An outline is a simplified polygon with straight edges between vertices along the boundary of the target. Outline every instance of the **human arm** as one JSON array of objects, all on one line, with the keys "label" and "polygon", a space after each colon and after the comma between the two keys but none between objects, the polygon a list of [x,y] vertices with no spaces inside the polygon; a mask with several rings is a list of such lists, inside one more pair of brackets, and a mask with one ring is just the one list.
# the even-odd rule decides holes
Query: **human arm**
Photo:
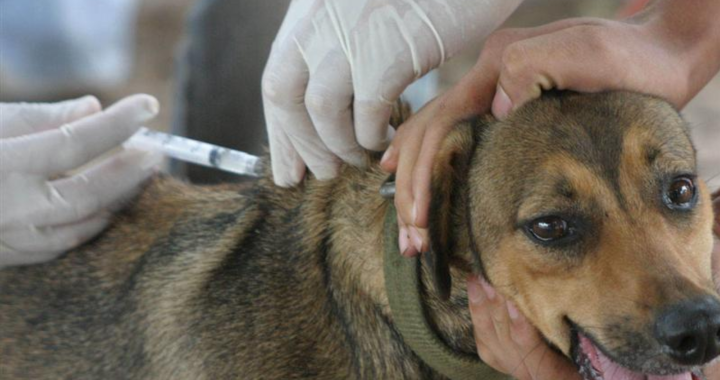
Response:
[{"label": "human arm", "polygon": [[68,176],[66,173],[86,164],[94,158],[116,147],[129,137],[145,122],[153,118],[159,112],[156,99],[146,95],[135,95],[122,100],[103,112],[97,99],[90,97],[52,104],[24,103],[0,103],[0,225],[0,267],[38,263],[53,259],[65,251],[91,238],[104,229],[109,220],[110,213],[138,190],[140,184],[152,174],[160,161],[160,157],[136,151],[121,151]]}]

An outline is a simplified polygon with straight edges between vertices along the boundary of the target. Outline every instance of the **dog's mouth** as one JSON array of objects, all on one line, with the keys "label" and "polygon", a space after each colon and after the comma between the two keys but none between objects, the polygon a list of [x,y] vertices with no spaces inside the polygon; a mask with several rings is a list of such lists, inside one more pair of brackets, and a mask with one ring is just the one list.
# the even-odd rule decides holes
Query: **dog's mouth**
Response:
[{"label": "dog's mouth", "polygon": [[574,357],[575,363],[579,368],[579,372],[584,380],[701,380],[705,378],[698,372],[692,372],[690,371],[673,375],[653,375],[636,372],[626,368],[615,362],[610,358],[589,338],[579,332],[575,332],[577,340]]}]

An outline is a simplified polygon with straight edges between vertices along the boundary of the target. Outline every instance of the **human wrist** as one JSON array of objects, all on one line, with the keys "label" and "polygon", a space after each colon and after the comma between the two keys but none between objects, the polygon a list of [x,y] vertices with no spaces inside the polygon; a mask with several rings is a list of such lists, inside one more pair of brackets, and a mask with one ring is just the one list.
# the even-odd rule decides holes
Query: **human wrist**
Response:
[{"label": "human wrist", "polygon": [[675,68],[685,79],[683,87],[676,90],[683,92],[681,105],[686,104],[695,96],[720,69],[720,25],[717,21],[720,17],[720,2],[713,0],[698,0],[693,2],[692,7],[688,7],[688,3],[681,0],[660,0],[649,6],[647,10],[629,20],[637,26],[646,37],[667,53],[667,59],[672,60]]}]

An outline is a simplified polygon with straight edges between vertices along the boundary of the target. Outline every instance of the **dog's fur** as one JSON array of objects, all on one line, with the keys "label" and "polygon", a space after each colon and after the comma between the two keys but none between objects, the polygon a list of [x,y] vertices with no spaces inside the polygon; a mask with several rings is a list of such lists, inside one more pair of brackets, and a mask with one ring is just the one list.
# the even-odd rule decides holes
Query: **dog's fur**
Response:
[{"label": "dog's fur", "polygon": [[[386,175],[377,168],[377,157],[369,157],[368,169],[344,168],[338,179],[323,182],[310,179],[292,190],[274,187],[269,174],[249,188],[191,186],[169,179],[158,179],[98,238],[48,264],[6,269],[0,272],[0,376],[7,378],[287,379],[298,378],[440,378],[406,347],[392,322],[383,280],[383,219],[390,201],[381,198],[377,192]],[[645,370],[674,371],[666,358],[659,356],[649,328],[657,310],[704,295],[716,298],[710,267],[712,212],[708,189],[698,178],[699,204],[690,212],[674,212],[660,201],[667,181],[679,174],[695,174],[695,155],[684,123],[669,105],[656,99],[627,92],[586,95],[551,95],[527,104],[503,123],[484,118],[462,123],[445,141],[434,168],[431,230],[434,266],[424,265],[424,291],[428,316],[447,344],[459,352],[476,353],[465,290],[465,277],[479,271],[522,310],[550,343],[570,356],[572,321],[589,333],[624,366]],[[558,212],[583,220],[582,238],[571,245],[547,247],[533,243],[520,225],[538,216]]]}]

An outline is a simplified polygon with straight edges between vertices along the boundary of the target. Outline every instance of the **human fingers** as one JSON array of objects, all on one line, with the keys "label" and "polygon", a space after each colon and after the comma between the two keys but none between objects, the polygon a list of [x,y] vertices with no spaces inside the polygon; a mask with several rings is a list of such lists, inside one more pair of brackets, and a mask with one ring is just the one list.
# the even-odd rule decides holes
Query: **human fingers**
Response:
[{"label": "human fingers", "polygon": [[308,112],[320,138],[330,151],[349,164],[356,166],[365,166],[365,154],[357,141],[353,124],[353,115],[351,110],[353,95],[352,80],[348,60],[341,51],[335,50],[324,59],[310,77],[305,97]]},{"label": "human fingers", "polygon": [[104,111],[65,125],[61,128],[21,137],[0,140],[0,164],[3,171],[13,171],[45,176],[56,175],[78,167],[110,149],[119,145],[137,131],[141,124],[157,115],[159,108],[156,98],[146,95],[135,95],[123,99]]},{"label": "human fingers", "polygon": [[21,182],[29,189],[21,196],[27,199],[15,199],[15,204],[22,204],[22,208],[6,205],[0,226],[6,227],[31,225],[36,227],[77,222],[101,210],[108,209],[122,200],[132,197],[139,189],[141,184],[156,171],[162,160],[162,155],[132,150],[123,150],[84,170],[70,177],[48,182],[41,178],[31,179]]},{"label": "human fingers", "polygon": [[[597,22],[593,19],[585,18],[577,18],[563,20],[532,28],[513,28],[497,30],[488,36],[484,43],[482,51],[478,60],[471,70],[462,77],[460,81],[449,90],[424,107],[404,124],[430,124],[434,128],[447,128],[448,123],[453,124],[469,117],[483,114],[490,110],[498,79],[500,73],[502,53],[507,46],[517,41],[578,25],[593,24]],[[396,136],[383,157],[383,169],[389,172],[396,172],[399,155],[404,145],[401,139]],[[439,119],[444,119],[442,124]]]},{"label": "human fingers", "polygon": [[482,360],[495,369],[519,379],[575,379],[580,378],[572,364],[567,359],[551,350],[541,338],[537,331],[517,308],[494,290],[492,286],[482,279],[472,278],[468,280],[468,297],[478,351]]},{"label": "human fingers", "polygon": [[487,281],[480,277],[480,283],[490,302],[489,304],[491,311],[491,316],[493,320],[497,336],[505,340],[510,337],[509,320],[509,316],[507,308],[505,306],[506,302],[504,297],[496,292],[496,290]]},{"label": "human fingers", "polygon": [[[606,20],[587,25],[579,25],[513,43],[503,51],[501,67],[497,90],[492,107],[493,114],[499,118],[505,118],[510,111],[539,96],[543,90],[555,89],[570,89],[583,92],[594,92],[605,90],[629,89],[662,96],[678,107],[682,106],[686,95],[683,75],[667,75],[678,70],[673,59],[667,59],[666,55],[642,30],[640,26],[617,21]],[[676,91],[664,91],[673,87]],[[653,57],[666,57],[659,60]]]},{"label": "human fingers", "polygon": [[[400,127],[392,144],[388,151],[393,152],[398,151],[398,156],[391,159],[397,163],[397,170],[395,174],[395,192],[394,201],[399,219],[406,225],[414,226],[412,185],[412,170],[402,170],[411,166],[414,162],[421,148],[424,135],[426,128],[425,124],[416,126]],[[396,141],[400,141],[402,150],[394,148]],[[381,166],[388,162],[386,153],[381,162]]]},{"label": "human fingers", "polygon": [[88,240],[105,229],[110,219],[110,213],[102,212],[83,220],[69,224],[41,227],[27,226],[14,228],[0,231],[0,268],[7,266],[36,264],[52,260],[64,252]]},{"label": "human fingers", "polygon": [[414,257],[419,253],[413,244],[411,244],[410,236],[409,231],[402,219],[398,217],[397,219],[399,236],[398,237],[399,250],[401,254],[406,257]]},{"label": "human fingers", "polygon": [[286,187],[296,185],[304,176],[305,164],[313,172],[318,179],[328,179],[334,177],[339,169],[340,161],[324,144],[316,131],[306,107],[305,96],[309,78],[308,68],[296,46],[289,46],[287,41],[272,52],[262,79],[262,94],[270,145],[274,180],[277,185]]},{"label": "human fingers", "polygon": [[539,333],[536,329],[514,305],[511,301],[507,301],[506,304],[510,321],[510,336],[515,345],[517,351],[522,360],[522,365],[529,376],[533,379],[565,379],[569,380],[576,379],[581,379],[575,366],[566,358],[551,349],[542,339]]},{"label": "human fingers", "polygon": [[50,225],[66,223],[83,219],[102,210],[110,209],[136,195],[145,181],[158,170],[163,158],[161,154],[132,150],[124,150],[83,171],[70,177],[57,180],[49,183],[50,191],[54,195],[52,208],[45,210],[46,214],[41,218],[35,218],[34,225]]},{"label": "human fingers", "polygon": [[381,98],[372,99],[359,97],[357,93],[353,105],[355,120],[355,131],[358,142],[361,146],[369,150],[378,151],[382,151],[389,145],[393,138],[394,130],[388,123],[391,116],[394,103],[399,94],[389,99]]},{"label": "human fingers", "polygon": [[435,157],[440,148],[445,137],[457,123],[470,117],[486,113],[490,109],[500,71],[500,56],[507,45],[519,40],[586,22],[585,18],[570,21],[565,20],[535,28],[499,30],[488,37],[478,62],[453,88],[430,102],[401,126],[381,162],[381,167],[388,172],[395,172],[397,177],[395,202],[399,213],[407,224],[422,230],[428,228],[428,214],[430,199],[432,170]]},{"label": "human fingers", "polygon": [[497,369],[496,367],[498,359],[494,348],[499,346],[499,340],[496,332],[489,302],[491,301],[486,293],[477,276],[468,278],[467,283],[468,298],[475,339],[479,357],[487,364]]},{"label": "human fingers", "polygon": [[98,112],[103,108],[95,96],[85,96],[80,98],[54,103],[6,103],[0,104],[0,138],[10,138],[44,131],[52,129]]}]

